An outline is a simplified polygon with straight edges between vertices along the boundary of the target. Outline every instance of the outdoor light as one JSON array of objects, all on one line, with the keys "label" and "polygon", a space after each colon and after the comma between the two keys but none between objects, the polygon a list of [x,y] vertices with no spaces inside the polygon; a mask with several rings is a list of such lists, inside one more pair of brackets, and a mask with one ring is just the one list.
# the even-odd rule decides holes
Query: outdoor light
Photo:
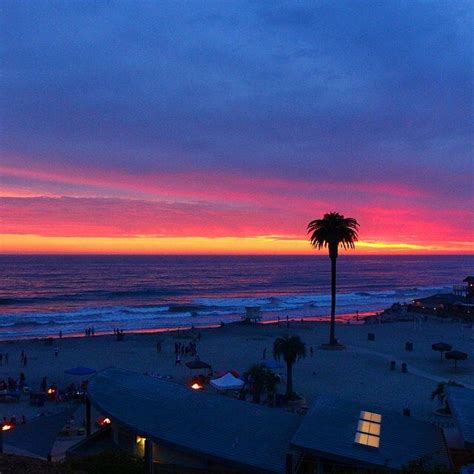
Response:
[{"label": "outdoor light", "polygon": [[139,436],[137,436],[136,439],[136,444],[143,444],[146,440],[146,438]]},{"label": "outdoor light", "polygon": [[203,388],[202,386],[197,383],[195,383],[191,385],[191,388],[195,390],[199,390]]},{"label": "outdoor light", "polygon": [[111,419],[107,417],[99,417],[96,422],[99,427],[103,427],[107,425],[111,424]]},{"label": "outdoor light", "polygon": [[2,426],[2,431],[7,431],[11,429],[12,429],[12,425],[8,424],[6,424]]}]

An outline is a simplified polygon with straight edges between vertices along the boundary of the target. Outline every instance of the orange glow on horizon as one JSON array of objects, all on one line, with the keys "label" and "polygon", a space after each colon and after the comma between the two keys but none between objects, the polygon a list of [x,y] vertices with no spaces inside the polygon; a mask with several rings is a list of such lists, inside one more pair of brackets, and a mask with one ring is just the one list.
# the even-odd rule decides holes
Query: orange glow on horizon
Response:
[{"label": "orange glow on horizon", "polygon": [[[231,237],[155,237],[145,236],[123,237],[45,237],[36,235],[0,234],[0,251],[5,254],[122,254],[219,255],[326,255],[326,251],[314,251],[307,240],[283,236]],[[345,255],[360,254],[474,254],[474,245],[470,242],[414,243],[371,240],[362,240],[356,243],[356,251],[340,252]]]}]

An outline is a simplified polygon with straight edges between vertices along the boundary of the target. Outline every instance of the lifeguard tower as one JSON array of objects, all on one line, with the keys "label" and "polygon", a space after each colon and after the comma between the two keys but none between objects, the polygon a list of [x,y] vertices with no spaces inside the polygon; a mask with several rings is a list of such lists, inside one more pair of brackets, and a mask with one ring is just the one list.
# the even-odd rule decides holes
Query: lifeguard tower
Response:
[{"label": "lifeguard tower", "polygon": [[262,319],[261,310],[260,306],[246,306],[245,309],[245,315],[241,317],[243,321],[248,324],[255,323],[259,322]]}]

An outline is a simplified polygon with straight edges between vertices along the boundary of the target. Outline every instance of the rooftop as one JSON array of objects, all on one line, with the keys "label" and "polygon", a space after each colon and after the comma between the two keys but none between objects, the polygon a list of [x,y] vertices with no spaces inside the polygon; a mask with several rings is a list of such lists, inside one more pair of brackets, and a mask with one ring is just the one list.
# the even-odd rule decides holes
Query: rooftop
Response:
[{"label": "rooftop", "polygon": [[454,418],[466,444],[474,448],[474,391],[466,388],[451,386],[446,384],[446,394],[448,403]]},{"label": "rooftop", "polygon": [[[435,463],[450,464],[444,437],[440,429],[428,423],[422,422],[406,416],[371,406],[367,406],[328,397],[319,397],[314,404],[291,441],[292,445],[333,460],[366,466],[384,466],[398,470],[411,461],[416,460],[424,456],[431,456]],[[372,426],[361,427],[361,421],[370,420]],[[360,436],[361,432],[370,432],[369,439]]]},{"label": "rooftop", "polygon": [[425,305],[429,305],[450,304],[462,303],[466,301],[464,297],[450,293],[443,293],[437,294],[427,297],[421,298],[415,298],[414,301],[419,302]]},{"label": "rooftop", "polygon": [[237,400],[217,394],[203,391],[199,392],[194,391],[185,386],[167,381],[154,379],[134,372],[114,368],[110,368],[98,373],[89,383],[89,392],[92,402],[102,413],[144,437],[152,439],[158,443],[244,467],[247,471],[253,469],[262,472],[284,472],[286,452],[292,435],[296,430],[301,421],[301,416],[287,412]]}]

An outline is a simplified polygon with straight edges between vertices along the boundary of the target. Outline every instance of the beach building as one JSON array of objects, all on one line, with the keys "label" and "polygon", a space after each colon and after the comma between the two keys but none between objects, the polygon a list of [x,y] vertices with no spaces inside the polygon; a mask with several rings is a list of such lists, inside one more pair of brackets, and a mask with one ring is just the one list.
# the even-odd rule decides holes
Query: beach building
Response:
[{"label": "beach building", "polygon": [[427,457],[434,463],[449,466],[451,462],[447,449],[443,432],[431,424],[376,407],[362,405],[321,395],[315,402],[292,439],[292,446],[302,454],[301,464],[314,469],[310,472],[324,472],[326,467],[337,466],[341,469],[348,468],[386,469],[395,471],[400,470],[409,463]]},{"label": "beach building", "polygon": [[446,403],[452,416],[457,433],[457,438],[460,442],[450,448],[450,452],[454,465],[459,466],[464,466],[469,465],[474,466],[474,391],[467,388],[452,386],[454,385],[446,385],[445,391],[446,395]]},{"label": "beach building", "polygon": [[[186,386],[121,369],[110,368],[98,373],[89,383],[89,395],[92,405],[112,422],[106,429],[109,445],[135,455],[145,457],[148,471],[153,473],[153,466],[172,469],[176,472],[211,472],[230,473],[239,472],[280,473],[299,473],[322,472],[330,466],[381,467],[396,471],[408,462],[427,457],[442,464],[450,465],[450,459],[442,432],[438,427],[399,414],[323,397],[318,398],[307,415],[301,415],[284,410],[251,403],[207,391],[196,391]],[[89,452],[97,452],[97,443],[104,450],[107,444],[103,434],[96,435],[70,449],[68,456],[85,455]]]},{"label": "beach building", "polygon": [[454,386],[450,385],[446,385],[446,401],[456,425],[461,439],[465,449],[473,454],[474,454],[474,391],[467,388]]},{"label": "beach building", "polygon": [[445,293],[437,294],[427,297],[414,299],[409,307],[409,311],[422,312],[422,313],[448,317],[461,317],[470,320],[474,320],[474,276],[468,276],[463,281],[464,285],[454,285],[452,293]]},{"label": "beach building", "polygon": [[119,369],[108,369],[97,374],[90,382],[89,391],[92,404],[104,415],[112,420],[111,429],[113,442],[127,452],[140,456],[147,456],[155,462],[169,467],[195,469],[202,472],[260,472],[264,473],[285,472],[286,463],[290,461],[288,449],[291,437],[301,421],[301,416],[291,413],[237,400],[217,394],[206,392],[198,392],[186,386],[167,381],[157,380],[147,376]]}]

